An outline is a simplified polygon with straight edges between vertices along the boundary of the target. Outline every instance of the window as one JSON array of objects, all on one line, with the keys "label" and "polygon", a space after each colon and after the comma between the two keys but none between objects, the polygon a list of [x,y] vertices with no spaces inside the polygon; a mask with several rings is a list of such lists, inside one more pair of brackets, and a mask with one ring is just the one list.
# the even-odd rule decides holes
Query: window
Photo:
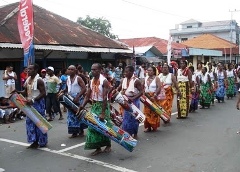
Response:
[{"label": "window", "polygon": [[187,41],[189,39],[187,38],[181,38],[181,42]]},{"label": "window", "polygon": [[187,26],[187,28],[192,28],[192,26]]}]

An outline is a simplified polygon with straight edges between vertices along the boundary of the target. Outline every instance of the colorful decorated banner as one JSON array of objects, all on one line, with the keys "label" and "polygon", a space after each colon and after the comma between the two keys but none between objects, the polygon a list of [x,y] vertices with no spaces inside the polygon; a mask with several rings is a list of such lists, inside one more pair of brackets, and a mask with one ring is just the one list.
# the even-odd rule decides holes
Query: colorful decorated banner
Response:
[{"label": "colorful decorated banner", "polygon": [[140,101],[145,105],[147,106],[157,115],[165,122],[163,123],[167,123],[170,122],[170,118],[167,113],[162,107],[157,104],[154,104],[150,99],[150,95],[147,93],[146,92],[144,96],[143,94],[140,98]]},{"label": "colorful decorated banner", "polygon": [[26,103],[26,99],[20,94],[15,93],[11,95],[9,99],[10,99],[12,103],[16,106],[29,117],[34,124],[40,129],[43,134],[48,132],[52,127],[52,126],[37,110],[32,106],[27,105]]},{"label": "colorful decorated banner", "polygon": [[[137,144],[137,140],[136,140],[128,133],[123,130],[117,126],[112,124],[110,125],[105,125],[107,124],[106,121],[103,122],[99,120],[98,116],[95,114],[85,110],[82,110],[78,115],[79,120],[80,118],[81,123],[84,123],[89,126],[93,128],[93,129],[109,138],[125,148],[127,150],[131,152],[133,151]],[[66,107],[69,110],[75,113],[77,113],[78,109],[78,107],[72,100],[68,95],[63,95],[59,97],[59,99],[60,103]]]},{"label": "colorful decorated banner", "polygon": [[24,66],[26,67],[31,64],[35,63],[34,51],[33,40],[34,30],[33,11],[32,0],[20,0],[19,6],[18,23],[18,28],[21,41],[24,51]]}]

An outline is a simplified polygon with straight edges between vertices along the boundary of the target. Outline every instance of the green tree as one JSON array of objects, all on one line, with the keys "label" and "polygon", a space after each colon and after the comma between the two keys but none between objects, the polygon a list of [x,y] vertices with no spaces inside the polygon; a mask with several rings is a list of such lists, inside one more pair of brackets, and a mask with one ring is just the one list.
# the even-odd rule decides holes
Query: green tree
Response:
[{"label": "green tree", "polygon": [[81,17],[78,18],[77,21],[78,24],[82,25],[91,29],[108,37],[112,39],[118,39],[118,36],[113,34],[110,32],[112,28],[111,23],[107,20],[102,17],[103,18],[91,18],[88,14],[85,19]]}]

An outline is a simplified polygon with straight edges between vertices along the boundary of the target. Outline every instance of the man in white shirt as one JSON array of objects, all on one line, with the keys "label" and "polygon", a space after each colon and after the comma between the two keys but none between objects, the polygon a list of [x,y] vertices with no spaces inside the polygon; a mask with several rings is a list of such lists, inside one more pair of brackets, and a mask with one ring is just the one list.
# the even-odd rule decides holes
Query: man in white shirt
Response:
[{"label": "man in white shirt", "polygon": [[3,79],[5,82],[5,90],[6,94],[5,97],[7,98],[9,97],[11,92],[14,90],[15,90],[15,84],[17,79],[17,75],[16,74],[13,70],[13,68],[10,64],[10,66],[7,66],[5,71],[4,72]]},{"label": "man in white shirt", "polygon": [[144,84],[145,76],[145,64],[144,63],[139,67],[139,71],[138,76],[142,84]]}]

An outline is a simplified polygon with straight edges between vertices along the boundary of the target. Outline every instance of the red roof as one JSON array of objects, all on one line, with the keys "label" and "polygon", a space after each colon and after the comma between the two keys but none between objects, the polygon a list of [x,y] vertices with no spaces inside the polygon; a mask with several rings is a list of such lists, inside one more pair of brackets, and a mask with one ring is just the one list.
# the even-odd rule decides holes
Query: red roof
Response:
[{"label": "red roof", "polygon": [[[160,39],[162,38],[152,37],[146,37],[144,38],[140,38],[124,39],[120,39],[120,41],[126,44],[130,47],[137,47],[150,46],[154,46],[163,54],[167,54],[167,48],[168,40]],[[185,45],[173,42],[172,43],[171,45],[172,49],[179,49],[186,48],[186,46]]]},{"label": "red roof", "polygon": [[[80,46],[89,47],[114,48],[123,48],[123,45],[109,38],[89,29],[78,24],[65,18],[44,9],[38,6],[34,5],[34,29],[35,27],[34,34],[34,44],[39,44],[64,45]],[[0,7],[0,42],[5,43],[10,43],[19,44],[21,43],[17,25],[18,12],[3,22],[7,15],[9,15],[12,11],[18,7],[19,3],[15,3]]]}]

